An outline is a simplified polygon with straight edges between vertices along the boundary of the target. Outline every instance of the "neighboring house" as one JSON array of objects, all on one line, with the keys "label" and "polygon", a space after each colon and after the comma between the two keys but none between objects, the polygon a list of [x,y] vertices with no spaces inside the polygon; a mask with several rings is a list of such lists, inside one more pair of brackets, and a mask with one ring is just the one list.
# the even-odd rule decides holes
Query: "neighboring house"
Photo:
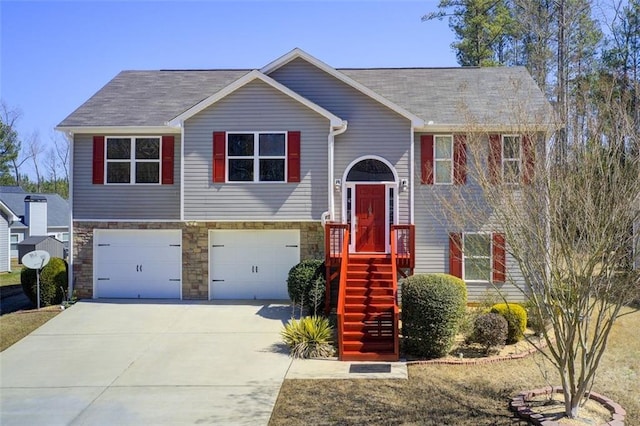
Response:
[{"label": "neighboring house", "polygon": [[[538,129],[550,105],[524,68],[459,68],[335,69],[300,50],[296,49],[258,70],[199,70],[123,71],[57,126],[72,140],[72,168],[73,286],[79,298],[287,299],[286,278],[289,269],[302,259],[326,257],[329,277],[334,290],[342,270],[341,243],[348,230],[349,262],[360,263],[360,284],[370,285],[377,270],[386,275],[392,246],[398,251],[398,267],[405,272],[447,272],[466,279],[471,300],[479,300],[496,285],[513,298],[522,297],[515,287],[522,284],[520,271],[505,253],[502,234],[489,235],[477,228],[463,234],[449,226],[437,200],[454,185],[475,185],[472,175],[467,178],[467,147],[465,138],[474,119],[492,153],[489,166],[497,177],[515,169],[515,179],[522,179],[535,151],[544,152],[544,139],[525,136],[522,129]],[[341,347],[341,358],[386,359],[385,350],[366,348],[365,340]],[[361,331],[365,328],[379,306],[362,310]],[[388,283],[393,299],[397,283],[394,276]],[[528,121],[517,121],[516,110]]]},{"label": "neighboring house", "polygon": [[[70,209],[69,203],[57,194],[42,194],[28,193],[16,186],[0,186],[0,271],[11,271],[11,258],[19,261],[18,244],[28,237],[35,236],[51,236],[68,246]],[[3,232],[4,226],[7,226],[7,231]],[[4,262],[8,258],[8,263]]]}]

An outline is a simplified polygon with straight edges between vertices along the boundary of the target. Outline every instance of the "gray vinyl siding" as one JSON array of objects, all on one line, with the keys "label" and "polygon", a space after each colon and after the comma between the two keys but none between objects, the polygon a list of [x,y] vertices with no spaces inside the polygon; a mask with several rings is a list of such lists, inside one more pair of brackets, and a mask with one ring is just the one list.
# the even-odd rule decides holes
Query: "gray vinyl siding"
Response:
[{"label": "gray vinyl siding", "polygon": [[[174,153],[174,183],[170,185],[101,185],[92,183],[93,139],[93,135],[76,134],[74,138],[73,155],[73,216],[75,220],[95,219],[100,220],[140,219],[145,220],[162,219],[175,220],[180,218],[180,135],[175,134]],[[121,136],[149,136],[149,134],[124,134]],[[119,136],[109,134],[100,136]]]},{"label": "gray vinyl siding", "polygon": [[[184,126],[185,148],[184,220],[259,221],[320,220],[322,213],[327,210],[327,181],[329,120],[276,89],[261,81],[252,81],[186,121]],[[212,183],[213,134],[217,131],[301,131],[301,181],[297,183],[242,182]]]},{"label": "gray vinyl siding", "polygon": [[[336,137],[334,155],[334,174],[331,178],[331,183],[336,179],[343,179],[345,171],[354,160],[364,156],[378,156],[384,158],[395,167],[399,179],[410,179],[411,124],[409,120],[350,86],[301,59],[295,59],[270,74],[271,77],[308,99],[330,111],[348,122],[348,128],[346,132]],[[399,223],[409,223],[409,192],[399,193],[398,212]],[[335,220],[341,220],[341,194],[335,193]]]},{"label": "gray vinyl siding", "polygon": [[[484,222],[481,220],[465,227],[464,232],[487,232],[493,229],[492,224],[491,213],[487,205],[481,202],[481,190],[473,175],[472,167],[469,166],[466,185],[460,190],[450,185],[424,185],[420,183],[420,134],[415,135],[415,170],[416,174],[415,195],[416,266],[415,273],[449,273],[449,232],[459,232],[459,224],[452,218],[448,208],[443,207],[443,203],[453,199],[452,194],[462,194],[464,199],[476,206],[478,211],[478,216],[487,218]],[[520,270],[514,259],[507,253],[506,261],[507,273],[507,282],[494,287],[491,283],[467,282],[468,301],[477,302],[485,300],[498,290],[509,301],[522,301],[525,297],[518,287],[524,288],[524,281]],[[468,165],[473,164],[472,153],[468,148]],[[487,139],[479,142],[488,143]]]},{"label": "gray vinyl siding", "polygon": [[0,272],[10,271],[9,241],[9,236],[8,217],[4,212],[0,211]]}]

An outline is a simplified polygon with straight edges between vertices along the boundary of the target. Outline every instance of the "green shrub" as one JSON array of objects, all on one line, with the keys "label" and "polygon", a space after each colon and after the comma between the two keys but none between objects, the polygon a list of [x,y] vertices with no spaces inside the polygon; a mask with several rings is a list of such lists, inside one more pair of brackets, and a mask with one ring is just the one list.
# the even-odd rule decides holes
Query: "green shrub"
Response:
[{"label": "green shrub", "polygon": [[407,352],[419,356],[433,358],[444,356],[451,350],[459,325],[465,314],[466,302],[466,289],[461,279],[445,274],[424,274],[411,276],[404,281],[402,289],[402,298],[403,302],[402,313],[402,332],[404,339],[404,347]]},{"label": "green shrub", "polygon": [[488,353],[492,347],[502,346],[506,343],[508,331],[508,325],[506,320],[502,315],[495,313],[487,313],[478,316],[475,321],[472,337],[472,341],[480,344],[485,347],[485,352]]},{"label": "green shrub", "polygon": [[513,344],[523,339],[527,323],[527,312],[520,304],[512,303],[500,303],[494,305],[491,309],[491,313],[496,313],[502,315],[507,320],[508,328],[507,344]]},{"label": "green shrub", "polygon": [[328,318],[317,316],[308,316],[300,319],[301,320],[292,319],[285,325],[281,333],[284,342],[290,348],[292,357],[297,358],[328,357],[333,356],[334,350],[331,341],[333,335],[333,331]]},{"label": "green shrub", "polygon": [[[61,304],[68,287],[68,283],[67,266],[65,261],[59,258],[51,258],[48,264],[43,267],[40,274],[40,302],[41,306],[45,306]],[[37,306],[37,272],[35,269],[23,268],[21,275],[21,284],[24,292],[33,304]]]},{"label": "green shrub", "polygon": [[523,304],[523,305],[527,313],[527,327],[534,331],[535,335],[540,335],[548,328],[550,324],[550,320],[547,318],[543,318],[539,315],[538,310],[534,307],[532,302],[528,301]]},{"label": "green shrub", "polygon": [[287,282],[288,293],[290,298],[293,302],[307,309],[309,313],[315,314],[321,309],[324,304],[326,284],[324,262],[320,260],[304,260],[291,268],[288,275]]}]

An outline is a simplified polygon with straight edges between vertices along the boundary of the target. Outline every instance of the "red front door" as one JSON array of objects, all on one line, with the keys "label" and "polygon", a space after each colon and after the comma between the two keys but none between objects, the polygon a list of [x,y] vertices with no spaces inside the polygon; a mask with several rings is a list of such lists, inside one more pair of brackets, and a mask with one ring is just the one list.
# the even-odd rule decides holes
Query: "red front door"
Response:
[{"label": "red front door", "polygon": [[355,201],[356,230],[355,235],[357,252],[385,252],[385,220],[386,214],[385,200],[386,190],[385,185],[357,185]]}]

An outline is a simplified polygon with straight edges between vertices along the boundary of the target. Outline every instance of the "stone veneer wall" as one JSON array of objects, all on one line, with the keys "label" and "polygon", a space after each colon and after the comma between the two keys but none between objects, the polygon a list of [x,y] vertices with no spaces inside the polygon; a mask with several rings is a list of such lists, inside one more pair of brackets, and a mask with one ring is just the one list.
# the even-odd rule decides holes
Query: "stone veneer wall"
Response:
[{"label": "stone veneer wall", "polygon": [[125,230],[164,229],[182,229],[182,299],[193,299],[204,300],[208,299],[208,266],[209,258],[208,247],[209,229],[248,229],[265,230],[300,229],[300,252],[301,260],[317,258],[324,259],[324,231],[321,222],[190,222],[74,222],[74,246],[73,275],[75,295],[80,299],[93,298],[93,229],[121,229]]}]

